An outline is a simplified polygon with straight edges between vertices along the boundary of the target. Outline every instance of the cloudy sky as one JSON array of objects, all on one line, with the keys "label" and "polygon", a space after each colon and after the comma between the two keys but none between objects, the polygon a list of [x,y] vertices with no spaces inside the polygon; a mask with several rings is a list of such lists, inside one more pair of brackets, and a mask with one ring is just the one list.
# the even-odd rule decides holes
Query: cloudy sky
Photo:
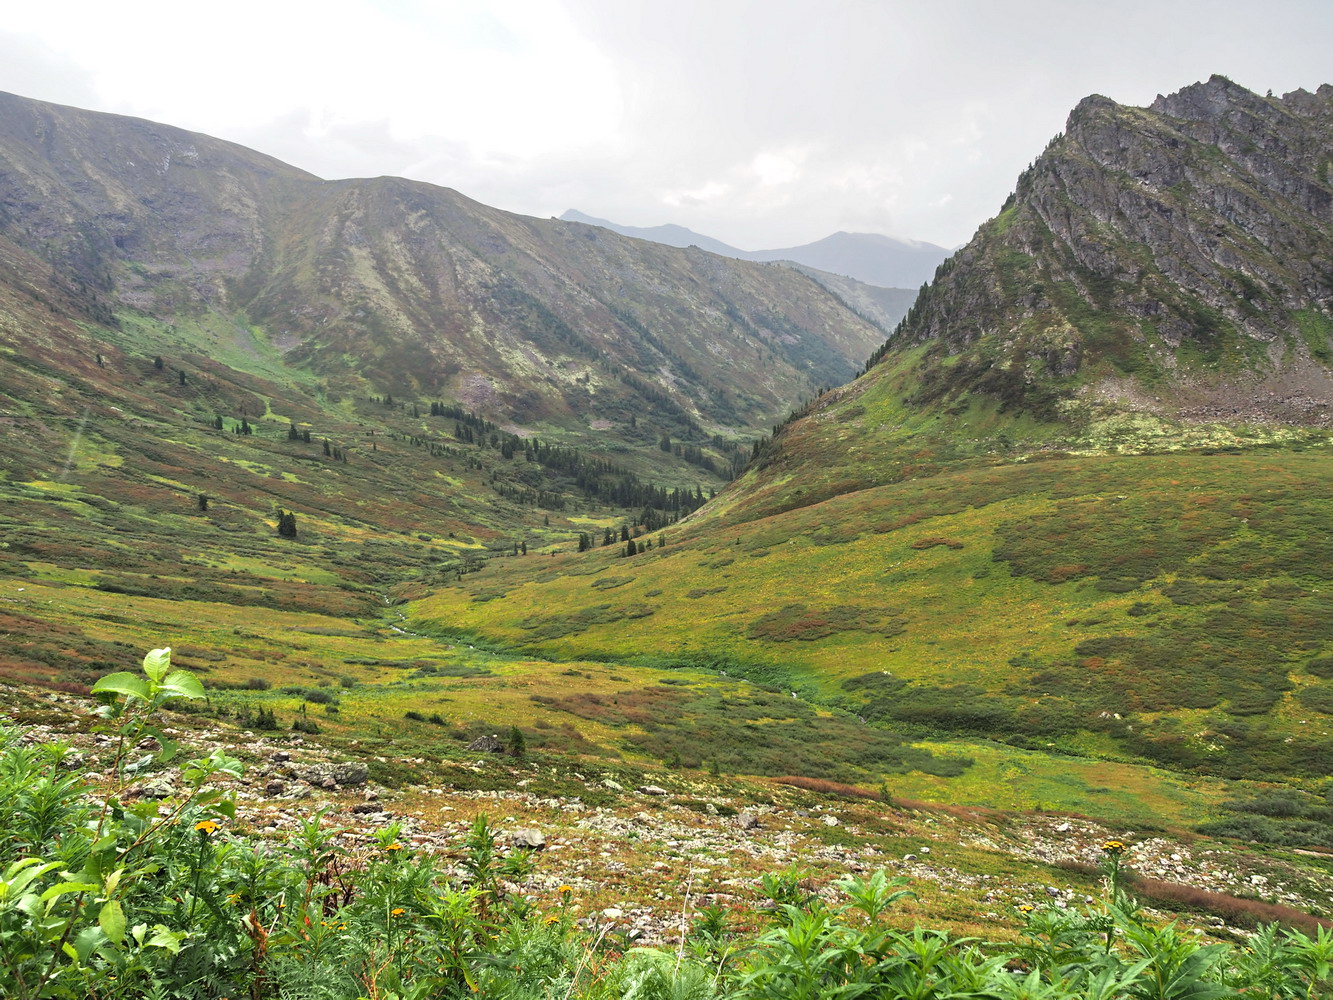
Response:
[{"label": "cloudy sky", "polygon": [[1137,105],[1217,72],[1263,94],[1333,82],[1333,1],[1321,0],[743,0],[233,0],[226,4],[139,0],[132,4],[49,0],[10,6],[0,24],[0,90],[86,108],[142,116],[241,142],[328,178],[396,174],[449,186],[490,205],[541,217],[572,208],[634,226],[674,222],[748,249],[797,245],[842,230],[882,232],[954,246],[997,210],[1018,173],[1062,126],[1069,109],[1089,92]]}]

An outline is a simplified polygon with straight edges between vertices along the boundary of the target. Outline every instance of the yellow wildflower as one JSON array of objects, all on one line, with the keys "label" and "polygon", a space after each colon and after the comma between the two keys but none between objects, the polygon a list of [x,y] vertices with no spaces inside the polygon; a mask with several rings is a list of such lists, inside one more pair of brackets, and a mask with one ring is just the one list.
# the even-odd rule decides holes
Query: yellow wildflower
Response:
[{"label": "yellow wildflower", "polygon": [[394,852],[404,850],[403,845],[396,841],[384,847],[386,851]]},{"label": "yellow wildflower", "polygon": [[572,893],[573,890],[571,886],[567,885],[561,885],[556,891],[562,895]]},{"label": "yellow wildflower", "polygon": [[1029,904],[1023,904],[1018,907],[1019,911],[1025,913],[1034,911],[1035,907]]},{"label": "yellow wildflower", "polygon": [[395,907],[390,912],[392,917],[398,917],[403,916],[406,912],[405,908],[399,907]]},{"label": "yellow wildflower", "polygon": [[544,923],[548,925],[559,922],[560,917],[556,915],[550,915],[545,918]]},{"label": "yellow wildflower", "polygon": [[195,825],[194,829],[207,835],[214,833],[220,828],[218,823],[211,820],[203,820]]},{"label": "yellow wildflower", "polygon": [[1102,849],[1105,853],[1116,854],[1122,853],[1126,849],[1126,845],[1122,841],[1116,840],[1109,840],[1103,844]]}]

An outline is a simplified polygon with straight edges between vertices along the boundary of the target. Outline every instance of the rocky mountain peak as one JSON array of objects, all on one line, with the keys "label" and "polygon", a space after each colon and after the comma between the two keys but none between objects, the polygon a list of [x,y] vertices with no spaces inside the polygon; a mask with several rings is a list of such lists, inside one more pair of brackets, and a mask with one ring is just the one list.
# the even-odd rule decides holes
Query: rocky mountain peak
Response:
[{"label": "rocky mountain peak", "polygon": [[[977,389],[1012,405],[1053,414],[1059,399],[1102,398],[1109,392],[1147,406],[1203,417],[1224,413],[1301,423],[1326,423],[1333,412],[1333,229],[1333,87],[1268,99],[1217,75],[1142,108],[1125,107],[1103,96],[1086,97],[1071,113],[1067,127],[1020,178],[1010,202],[940,272],[896,333],[897,345],[931,345],[921,377],[920,399],[946,399]],[[1128,388],[1155,385],[1151,394]]]},{"label": "rocky mountain peak", "polygon": [[1158,95],[1149,107],[1151,111],[1173,117],[1199,121],[1218,120],[1237,110],[1256,112],[1272,111],[1272,107],[1266,100],[1219,74],[1214,74],[1206,81],[1192,84],[1168,96]]}]

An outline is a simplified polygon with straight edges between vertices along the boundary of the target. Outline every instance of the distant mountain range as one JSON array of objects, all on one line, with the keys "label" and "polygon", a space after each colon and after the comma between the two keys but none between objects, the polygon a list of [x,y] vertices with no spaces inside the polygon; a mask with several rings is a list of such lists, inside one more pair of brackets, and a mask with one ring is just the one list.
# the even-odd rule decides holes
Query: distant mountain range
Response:
[{"label": "distant mountain range", "polygon": [[938,267],[952,252],[931,243],[898,239],[881,234],[838,232],[815,242],[795,247],[752,251],[743,250],[675,224],[646,227],[626,226],[570,209],[561,216],[561,220],[599,226],[627,236],[678,247],[694,246],[727,257],[760,262],[790,261],[837,275],[844,275],[867,284],[896,289],[915,289],[932,279]]}]

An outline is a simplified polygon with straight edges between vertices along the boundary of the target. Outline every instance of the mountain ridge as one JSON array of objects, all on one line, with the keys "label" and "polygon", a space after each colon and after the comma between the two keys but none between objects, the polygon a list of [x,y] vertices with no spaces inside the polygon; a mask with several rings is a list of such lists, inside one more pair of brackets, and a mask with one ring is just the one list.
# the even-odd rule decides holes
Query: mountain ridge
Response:
[{"label": "mountain ridge", "polygon": [[[258,327],[282,355],[328,378],[364,377],[389,392],[456,399],[531,426],[549,420],[591,444],[588,420],[627,424],[631,413],[647,413],[676,436],[699,424],[726,435],[753,434],[788,410],[792,400],[850,377],[885,333],[803,275],[500,212],[449,189],[393,177],[326,181],[240,146],[146,121],[65,108],[9,95],[0,100],[0,233],[78,284],[87,315],[107,320],[118,310],[135,310],[189,331],[213,314]],[[718,358],[728,361],[726,378],[716,375]]]},{"label": "mountain ridge", "polygon": [[746,260],[770,262],[793,262],[878,287],[911,290],[929,280],[936,268],[952,252],[928,242],[896,238],[882,234],[839,231],[814,242],[793,247],[747,251],[675,224],[646,227],[627,226],[569,209],[559,219],[594,225],[634,237],[681,247],[692,245],[725,256]]}]

